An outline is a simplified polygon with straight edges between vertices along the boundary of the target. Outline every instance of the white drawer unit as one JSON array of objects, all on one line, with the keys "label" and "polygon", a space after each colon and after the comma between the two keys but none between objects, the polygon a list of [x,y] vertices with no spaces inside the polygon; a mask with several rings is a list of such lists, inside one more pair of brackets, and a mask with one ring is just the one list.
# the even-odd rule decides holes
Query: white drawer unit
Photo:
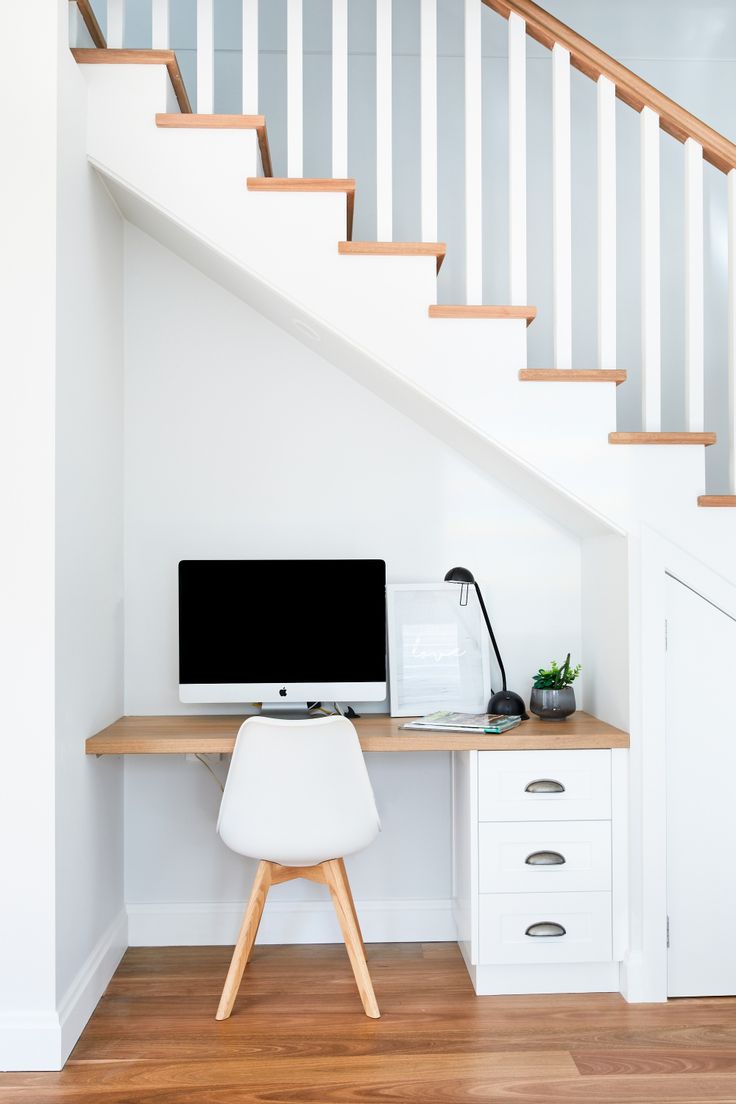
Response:
[{"label": "white drawer unit", "polygon": [[[627,753],[623,748],[558,750],[478,751],[455,753],[453,787],[454,829],[453,896],[459,943],[477,994],[580,992],[615,992],[620,986],[619,965],[626,953],[627,921],[626,827],[627,813]],[[555,724],[550,724],[550,743],[555,739]]]},{"label": "white drawer unit", "polygon": [[546,892],[611,892],[611,830],[609,821],[547,821],[513,822],[486,822],[479,824],[479,870],[478,887],[481,894],[535,893]]},{"label": "white drawer unit", "polygon": [[505,752],[483,751],[478,753],[478,821],[518,821],[609,820],[611,815],[611,750],[575,750],[571,751],[511,751]]},{"label": "white drawer unit", "polygon": [[611,959],[612,949],[611,893],[548,893],[481,894],[479,900],[479,940],[480,962],[486,964],[563,964],[593,962],[600,963]]}]

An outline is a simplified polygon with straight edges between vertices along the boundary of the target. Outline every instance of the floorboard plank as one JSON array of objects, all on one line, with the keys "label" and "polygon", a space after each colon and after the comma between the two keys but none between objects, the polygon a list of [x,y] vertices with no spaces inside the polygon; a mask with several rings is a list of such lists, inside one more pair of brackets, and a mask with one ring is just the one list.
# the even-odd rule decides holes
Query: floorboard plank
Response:
[{"label": "floorboard plank", "polygon": [[[583,1052],[573,1052],[572,1056],[581,1075],[598,1077],[651,1074],[656,1075],[674,1075],[711,1073],[736,1074],[736,1047],[726,1050],[715,1048],[672,1048],[652,1047],[645,1050],[641,1048],[619,1048],[607,1050],[590,1050]],[[736,1076],[734,1082],[734,1094],[736,1097]]]},{"label": "floorboard plank", "polygon": [[257,946],[230,1020],[218,1024],[214,1015],[232,949],[225,947],[189,948],[138,948],[129,950],[64,1069],[56,1073],[0,1073],[0,1104],[264,1104],[583,1104],[736,1104],[736,998],[682,1000],[656,1005],[629,1005],[617,994],[494,997],[476,998],[455,944],[370,944],[367,955],[383,1017],[373,1021],[363,1015],[343,946]]}]

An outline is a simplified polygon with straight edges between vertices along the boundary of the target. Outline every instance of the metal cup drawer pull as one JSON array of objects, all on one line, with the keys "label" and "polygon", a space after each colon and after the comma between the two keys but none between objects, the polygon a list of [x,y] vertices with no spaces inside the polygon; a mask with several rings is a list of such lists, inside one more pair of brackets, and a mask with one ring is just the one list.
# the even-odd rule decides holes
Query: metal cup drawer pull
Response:
[{"label": "metal cup drawer pull", "polygon": [[538,922],[529,926],[525,931],[525,935],[531,937],[560,937],[566,935],[566,930],[563,925],[555,922]]},{"label": "metal cup drawer pull", "polygon": [[565,792],[565,788],[563,784],[558,781],[550,779],[540,779],[529,782],[525,788],[525,792],[535,794],[548,794]]},{"label": "metal cup drawer pull", "polygon": [[546,850],[542,850],[531,853],[525,858],[525,864],[532,866],[555,866],[565,864],[566,860],[564,856],[559,852]]}]

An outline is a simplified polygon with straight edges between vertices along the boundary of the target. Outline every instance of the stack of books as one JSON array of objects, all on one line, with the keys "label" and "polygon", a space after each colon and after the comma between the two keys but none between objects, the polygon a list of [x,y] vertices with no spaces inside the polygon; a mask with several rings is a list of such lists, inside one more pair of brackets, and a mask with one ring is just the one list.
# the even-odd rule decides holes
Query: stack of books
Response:
[{"label": "stack of books", "polygon": [[455,731],[459,732],[493,734],[501,734],[519,725],[521,721],[521,716],[515,716],[492,714],[469,714],[457,712],[437,711],[419,719],[403,724],[402,729],[416,730]]}]

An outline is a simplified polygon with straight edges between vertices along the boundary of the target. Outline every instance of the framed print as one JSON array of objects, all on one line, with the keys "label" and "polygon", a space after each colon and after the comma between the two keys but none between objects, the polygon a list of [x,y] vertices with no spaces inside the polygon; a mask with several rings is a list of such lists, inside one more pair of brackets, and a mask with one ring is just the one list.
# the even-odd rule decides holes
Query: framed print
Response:
[{"label": "framed print", "polygon": [[422,715],[440,709],[477,713],[485,711],[490,689],[489,639],[475,593],[471,590],[467,605],[460,606],[461,586],[451,583],[416,583],[412,584],[389,584],[387,588],[388,620],[388,644],[391,715],[399,717]]}]

